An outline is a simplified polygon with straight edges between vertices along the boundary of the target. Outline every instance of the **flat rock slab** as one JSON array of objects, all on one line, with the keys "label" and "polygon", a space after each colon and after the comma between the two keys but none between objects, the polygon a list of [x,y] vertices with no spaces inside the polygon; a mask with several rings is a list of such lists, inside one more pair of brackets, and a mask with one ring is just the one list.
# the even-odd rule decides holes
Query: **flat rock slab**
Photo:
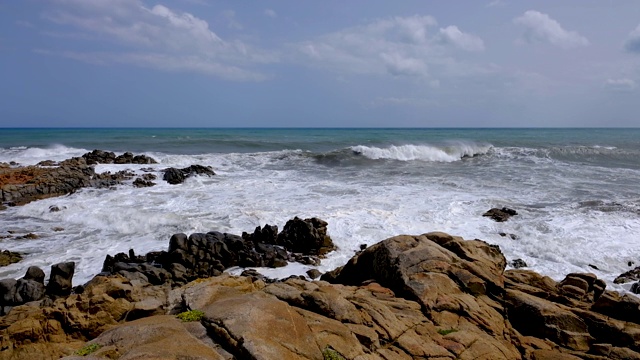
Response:
[{"label": "flat rock slab", "polygon": [[202,322],[211,332],[215,333],[219,344],[238,358],[257,359],[304,359],[323,360],[323,354],[316,343],[314,335],[303,317],[293,308],[286,303],[264,293],[251,293],[218,301],[202,310],[206,313]]}]

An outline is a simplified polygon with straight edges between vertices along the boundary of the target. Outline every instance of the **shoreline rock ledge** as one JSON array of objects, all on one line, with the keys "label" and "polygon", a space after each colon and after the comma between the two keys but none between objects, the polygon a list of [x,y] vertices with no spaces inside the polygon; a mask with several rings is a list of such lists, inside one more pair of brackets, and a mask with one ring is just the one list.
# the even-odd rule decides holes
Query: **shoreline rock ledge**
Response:
[{"label": "shoreline rock ledge", "polygon": [[421,359],[640,359],[640,301],[636,297],[605,290],[605,283],[590,273],[573,273],[560,282],[527,270],[505,270],[506,260],[498,247],[479,240],[468,240],[442,233],[434,232],[415,236],[402,235],[390,238],[365,249],[343,266],[323,275],[321,281],[309,281],[296,277],[270,282],[255,276],[231,276],[227,274],[195,280],[178,287],[167,284],[153,284],[141,278],[128,278],[118,274],[98,275],[86,284],[82,292],[14,307],[6,316],[0,318],[0,359],[53,359],[65,356],[69,359],[324,359],[390,360]]}]

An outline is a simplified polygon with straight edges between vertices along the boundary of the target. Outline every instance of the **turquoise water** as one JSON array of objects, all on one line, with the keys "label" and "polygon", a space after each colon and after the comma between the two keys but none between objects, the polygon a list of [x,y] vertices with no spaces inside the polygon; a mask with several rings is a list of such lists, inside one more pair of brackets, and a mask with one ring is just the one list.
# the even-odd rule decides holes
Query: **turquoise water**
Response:
[{"label": "turquoise water", "polygon": [[610,146],[640,150],[640,128],[632,129],[473,129],[426,129],[422,128],[410,129],[316,129],[271,129],[208,129],[188,128],[92,129],[65,129],[33,128],[23,129],[5,128],[0,130],[0,148],[23,146],[34,147],[45,147],[57,144],[62,144],[69,147],[110,149],[114,151],[156,151],[189,154],[213,152],[246,152],[297,149],[316,151],[326,151],[356,145],[371,145],[376,146],[424,143],[437,143],[447,140],[466,140],[478,142],[487,142],[499,147],[507,146],[540,148],[552,146]]}]

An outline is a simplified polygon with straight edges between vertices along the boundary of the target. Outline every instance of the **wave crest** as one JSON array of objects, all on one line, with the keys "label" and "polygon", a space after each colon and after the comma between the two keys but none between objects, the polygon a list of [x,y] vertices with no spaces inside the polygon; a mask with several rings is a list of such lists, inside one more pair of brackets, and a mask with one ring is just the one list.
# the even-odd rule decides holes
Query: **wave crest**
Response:
[{"label": "wave crest", "polygon": [[422,145],[414,145],[410,144],[397,146],[393,145],[385,148],[372,147],[361,145],[350,147],[356,154],[361,155],[374,160],[385,159],[404,161],[450,162],[458,161],[463,158],[486,154],[493,146],[489,144],[478,144],[472,143],[459,142],[447,144],[442,146]]}]

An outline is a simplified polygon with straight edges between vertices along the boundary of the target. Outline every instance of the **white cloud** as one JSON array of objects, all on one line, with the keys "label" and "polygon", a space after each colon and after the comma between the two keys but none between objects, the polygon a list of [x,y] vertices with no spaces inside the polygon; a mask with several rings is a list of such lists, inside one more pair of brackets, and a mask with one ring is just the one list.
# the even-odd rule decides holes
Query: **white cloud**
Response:
[{"label": "white cloud", "polygon": [[630,32],[625,42],[624,46],[625,50],[630,51],[628,52],[640,53],[640,26],[639,24],[637,28]]},{"label": "white cloud", "polygon": [[467,51],[480,51],[484,50],[484,43],[482,39],[476,36],[471,34],[465,33],[459,30],[457,26],[447,26],[449,27],[439,29],[439,38],[442,43],[450,44]]},{"label": "white cloud", "polygon": [[276,18],[277,17],[277,13],[274,10],[270,9],[265,9],[264,12],[265,15],[272,18]]},{"label": "white cloud", "polygon": [[632,91],[636,89],[637,85],[635,81],[629,78],[625,78],[613,79],[610,78],[605,81],[605,85],[608,89],[616,91]]},{"label": "white cloud", "polygon": [[389,73],[396,76],[406,75],[410,76],[415,75],[427,75],[427,67],[425,63],[419,59],[409,57],[396,53],[389,54],[387,53],[382,53],[380,55]]},{"label": "white cloud", "polygon": [[[156,5],[148,9],[140,0],[56,0],[61,6],[55,11],[45,14],[45,18],[59,25],[71,28],[79,34],[93,34],[96,42],[107,41],[118,46],[120,50],[103,55],[109,63],[128,63],[168,71],[183,71],[196,72],[233,80],[259,80],[268,77],[247,69],[257,64],[276,62],[279,58],[273,53],[260,50],[238,40],[224,40],[209,28],[208,22],[192,14],[173,10],[163,5]],[[90,53],[83,57],[79,50],[59,53],[66,57],[89,62],[95,54]],[[235,13],[225,12],[227,19],[234,20]]]},{"label": "white cloud", "polygon": [[531,43],[538,42],[545,42],[559,47],[568,48],[584,46],[589,45],[589,41],[585,37],[574,31],[565,30],[559,23],[548,15],[534,10],[528,10],[521,16],[514,19],[514,23],[525,27],[525,31],[522,38],[527,42]]},{"label": "white cloud", "polygon": [[492,1],[485,6],[488,7],[493,7],[502,6],[506,5],[506,2],[501,0],[494,0]]},{"label": "white cloud", "polygon": [[237,20],[235,16],[235,11],[231,10],[227,10],[223,12],[224,17],[226,18],[228,23],[228,27],[235,30],[241,30],[243,29],[243,25],[239,22]]},{"label": "white cloud", "polygon": [[481,38],[465,33],[453,25],[439,31],[433,31],[438,22],[431,16],[414,15],[407,17],[397,17],[375,20],[365,24],[331,33],[294,45],[302,57],[299,61],[305,64],[328,68],[343,73],[390,75],[397,77],[428,78],[433,67],[449,75],[462,76],[478,71],[479,67],[459,63],[450,52],[451,48],[460,48],[466,50],[477,51],[485,48]]}]

